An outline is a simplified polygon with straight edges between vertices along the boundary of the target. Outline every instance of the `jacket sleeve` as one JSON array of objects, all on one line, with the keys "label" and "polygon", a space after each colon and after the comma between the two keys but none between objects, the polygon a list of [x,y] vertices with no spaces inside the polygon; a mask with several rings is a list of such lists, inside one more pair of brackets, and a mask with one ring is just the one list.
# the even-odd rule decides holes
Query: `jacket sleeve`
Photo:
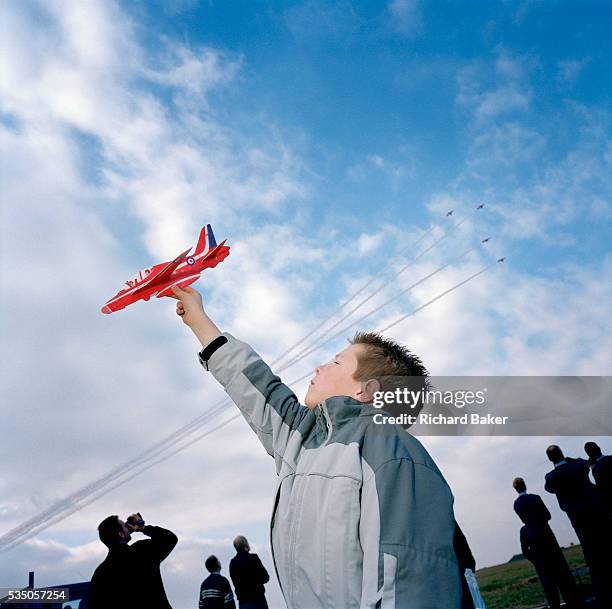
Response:
[{"label": "jacket sleeve", "polygon": [[292,390],[282,383],[279,377],[273,374],[270,368],[249,345],[238,340],[228,333],[224,333],[228,340],[211,355],[208,361],[208,369],[222,386],[240,410],[248,423],[258,436],[267,452],[277,460],[277,471],[290,438],[309,411],[306,407],[301,405]]},{"label": "jacket sleeve", "polygon": [[541,497],[537,496],[538,498],[538,503],[540,511],[542,515],[546,521],[550,521],[551,519],[551,515],[548,509],[541,498]]},{"label": "jacket sleeve", "polygon": [[453,545],[455,526],[450,489],[440,474],[425,466],[403,458],[386,462],[373,471],[364,461],[359,532],[363,552],[362,609],[456,609],[460,608],[461,588],[460,572]]},{"label": "jacket sleeve", "polygon": [[269,583],[269,575],[267,571],[259,558],[257,554],[253,554],[253,562],[257,576],[256,578],[259,583],[264,584]]},{"label": "jacket sleeve", "polygon": [[139,542],[139,544],[146,544],[146,551],[147,555],[152,561],[160,563],[172,552],[178,541],[177,536],[172,532],[161,527],[146,525],[143,529],[143,533],[151,538],[144,542]]},{"label": "jacket sleeve", "polygon": [[204,589],[204,584],[202,583],[200,587],[200,590],[198,604],[198,609],[205,609],[205,602],[203,593]]},{"label": "jacket sleeve", "polygon": [[524,556],[529,560],[533,561],[534,555],[534,551],[528,536],[527,530],[527,526],[525,524],[520,531],[520,538],[521,550]]},{"label": "jacket sleeve", "polygon": [[545,477],[545,490],[550,493],[555,494],[557,489],[556,488],[554,473],[554,470],[553,472],[549,472]]},{"label": "jacket sleeve", "polygon": [[223,609],[235,609],[235,603],[233,593],[230,586],[229,582],[225,577],[222,584],[223,604]]}]

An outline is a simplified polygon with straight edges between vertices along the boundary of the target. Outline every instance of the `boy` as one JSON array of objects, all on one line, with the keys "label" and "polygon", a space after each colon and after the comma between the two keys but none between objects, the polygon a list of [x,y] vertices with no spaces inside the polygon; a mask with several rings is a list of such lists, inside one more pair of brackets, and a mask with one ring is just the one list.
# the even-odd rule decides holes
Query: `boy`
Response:
[{"label": "boy", "polygon": [[205,566],[210,575],[203,581],[200,588],[199,609],[236,609],[233,594],[228,580],[220,574],[222,566],[219,560],[215,555],[210,555],[205,562]]},{"label": "boy", "polygon": [[278,481],[271,524],[272,553],[280,585],[288,608],[459,609],[461,592],[460,574],[453,546],[454,527],[453,498],[447,483],[422,445],[399,426],[373,424],[373,415],[379,411],[370,404],[384,376],[424,376],[428,374],[419,359],[395,343],[372,333],[358,334],[349,346],[326,364],[316,368],[303,405],[248,345],[219,330],[204,311],[200,294],[192,288],[173,288],[177,302],[177,313],[204,346],[199,355],[201,363],[222,384],[268,452],[275,459]]}]

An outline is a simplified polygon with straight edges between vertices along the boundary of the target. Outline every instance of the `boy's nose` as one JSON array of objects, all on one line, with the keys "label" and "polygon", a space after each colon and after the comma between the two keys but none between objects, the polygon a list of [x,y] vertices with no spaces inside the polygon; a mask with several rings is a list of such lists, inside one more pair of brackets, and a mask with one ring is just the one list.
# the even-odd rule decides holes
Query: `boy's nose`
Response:
[{"label": "boy's nose", "polygon": [[315,373],[316,375],[320,374],[320,367],[316,367],[315,369]]}]

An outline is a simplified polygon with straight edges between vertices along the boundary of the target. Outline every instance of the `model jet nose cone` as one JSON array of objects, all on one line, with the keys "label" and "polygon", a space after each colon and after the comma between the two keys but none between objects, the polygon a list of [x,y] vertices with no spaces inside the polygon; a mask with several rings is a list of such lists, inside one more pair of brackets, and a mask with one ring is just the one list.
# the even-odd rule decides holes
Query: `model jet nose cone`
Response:
[{"label": "model jet nose cone", "polygon": [[101,312],[104,314],[108,314],[112,313],[112,311],[108,305],[106,305],[101,308]]}]

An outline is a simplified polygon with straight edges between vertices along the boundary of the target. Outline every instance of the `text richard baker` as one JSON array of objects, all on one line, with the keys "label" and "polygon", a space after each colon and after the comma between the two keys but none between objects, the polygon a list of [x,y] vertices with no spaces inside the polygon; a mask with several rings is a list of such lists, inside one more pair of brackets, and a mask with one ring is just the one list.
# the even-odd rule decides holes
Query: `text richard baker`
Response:
[{"label": "text richard baker", "polygon": [[479,415],[475,413],[452,416],[454,415],[433,414],[429,413],[411,414],[403,413],[395,416],[387,415],[381,412],[374,415],[373,420],[374,424],[398,424],[404,426],[417,424],[417,422],[424,425],[454,425],[461,424],[465,425],[469,424],[474,425],[497,425],[506,424],[509,418],[508,416]]}]

